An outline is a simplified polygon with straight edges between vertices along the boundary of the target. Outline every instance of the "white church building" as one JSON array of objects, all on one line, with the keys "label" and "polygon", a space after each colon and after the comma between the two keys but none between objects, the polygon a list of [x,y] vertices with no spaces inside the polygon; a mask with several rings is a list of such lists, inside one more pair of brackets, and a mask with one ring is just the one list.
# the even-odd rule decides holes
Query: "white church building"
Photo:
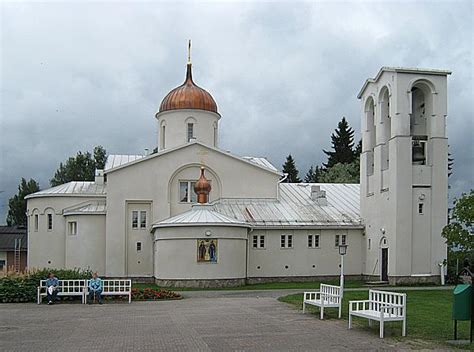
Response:
[{"label": "white church building", "polygon": [[29,267],[74,268],[91,269],[106,277],[124,277],[154,281],[163,286],[227,286],[266,281],[290,281],[324,279],[339,276],[339,245],[347,245],[345,276],[396,283],[422,281],[439,282],[440,272],[439,264],[446,258],[446,246],[440,233],[447,220],[447,144],[446,131],[448,71],[383,67],[375,77],[365,82],[358,96],[362,103],[362,132],[363,148],[361,157],[360,184],[331,184],[285,183],[283,174],[265,158],[236,155],[219,148],[219,124],[221,117],[213,97],[193,82],[191,62],[188,62],[185,82],[173,90],[164,98],[156,115],[158,152],[148,155],[109,155],[104,170],[97,170],[95,182],[71,182],[27,196]]}]

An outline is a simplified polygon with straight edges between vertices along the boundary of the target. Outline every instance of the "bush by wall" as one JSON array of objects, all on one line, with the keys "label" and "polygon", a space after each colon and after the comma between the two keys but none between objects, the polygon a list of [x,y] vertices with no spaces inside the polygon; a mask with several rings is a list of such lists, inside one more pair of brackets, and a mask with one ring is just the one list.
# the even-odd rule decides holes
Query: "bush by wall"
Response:
[{"label": "bush by wall", "polygon": [[39,270],[30,270],[23,273],[6,273],[0,280],[0,303],[25,302],[36,302],[37,288],[40,280],[47,278],[49,272],[53,272],[59,279],[88,279],[92,277],[92,272],[88,270],[84,270],[76,269],[72,270],[60,269],[43,269]]}]

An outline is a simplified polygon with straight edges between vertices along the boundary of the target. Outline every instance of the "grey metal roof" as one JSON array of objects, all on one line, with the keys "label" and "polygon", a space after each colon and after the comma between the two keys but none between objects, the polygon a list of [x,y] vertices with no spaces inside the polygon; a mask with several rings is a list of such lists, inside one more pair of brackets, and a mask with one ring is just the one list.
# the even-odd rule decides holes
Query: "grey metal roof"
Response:
[{"label": "grey metal roof", "polygon": [[15,248],[15,239],[21,239],[21,250],[27,250],[27,237],[26,228],[20,228],[16,226],[0,226],[0,251],[13,251]]},{"label": "grey metal roof", "polygon": [[[302,226],[309,227],[351,227],[362,228],[359,206],[359,198],[360,186],[356,184],[304,184],[280,183],[280,196],[279,200],[263,199],[220,199],[214,203],[214,209],[222,214],[235,219],[249,223],[253,227],[298,227]],[[311,199],[311,185],[317,185],[326,192],[328,204],[323,206],[317,203]]]},{"label": "grey metal roof", "polygon": [[263,157],[258,157],[244,156],[241,158],[249,161],[257,165],[271,169],[278,172],[278,169],[265,158]]},{"label": "grey metal roof", "polygon": [[105,165],[104,170],[108,170],[134,161],[146,157],[143,155],[108,155]]},{"label": "grey metal roof", "polygon": [[96,202],[90,202],[76,206],[65,209],[64,208],[63,214],[66,215],[95,215],[106,214],[106,203],[103,201],[98,201]]},{"label": "grey metal roof", "polygon": [[225,226],[246,227],[250,227],[249,224],[244,221],[240,221],[234,218],[229,217],[221,213],[219,213],[213,210],[214,206],[207,204],[194,204],[191,210],[164,220],[158,222],[152,225],[152,228],[170,227],[189,226]]},{"label": "grey metal roof", "polygon": [[105,196],[106,192],[106,188],[105,184],[98,184],[92,181],[72,181],[65,184],[50,188],[29,195],[24,199],[32,198],[50,196],[69,196],[73,195],[78,196]]}]

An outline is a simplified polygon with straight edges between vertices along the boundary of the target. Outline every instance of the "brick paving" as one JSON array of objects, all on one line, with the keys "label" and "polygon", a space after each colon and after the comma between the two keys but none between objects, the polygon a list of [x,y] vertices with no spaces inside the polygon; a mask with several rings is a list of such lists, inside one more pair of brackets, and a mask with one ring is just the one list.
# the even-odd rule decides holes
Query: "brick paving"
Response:
[{"label": "brick paving", "polygon": [[379,340],[377,328],[372,331],[361,329],[347,330],[347,322],[334,319],[320,321],[316,315],[302,313],[270,297],[192,297],[177,301],[117,303],[89,306],[67,303],[52,306],[31,304],[0,304],[0,351],[211,351],[288,351],[373,350],[404,349],[408,346],[390,339]]}]

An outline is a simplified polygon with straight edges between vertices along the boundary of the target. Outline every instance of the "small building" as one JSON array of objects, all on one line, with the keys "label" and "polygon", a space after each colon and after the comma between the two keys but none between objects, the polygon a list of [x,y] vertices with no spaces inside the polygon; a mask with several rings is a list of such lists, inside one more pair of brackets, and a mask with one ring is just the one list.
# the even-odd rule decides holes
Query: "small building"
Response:
[{"label": "small building", "polygon": [[27,231],[25,227],[13,226],[0,226],[0,270],[5,270],[8,268],[9,270],[22,271],[27,267]]}]

